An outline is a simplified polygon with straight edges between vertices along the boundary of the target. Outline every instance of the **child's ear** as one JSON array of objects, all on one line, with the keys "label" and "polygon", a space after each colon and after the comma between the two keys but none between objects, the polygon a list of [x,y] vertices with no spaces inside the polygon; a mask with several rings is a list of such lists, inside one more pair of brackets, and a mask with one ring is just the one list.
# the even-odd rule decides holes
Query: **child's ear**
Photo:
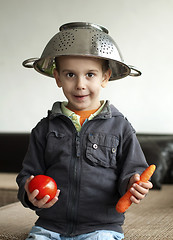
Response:
[{"label": "child's ear", "polygon": [[104,89],[107,85],[112,73],[111,69],[108,69],[103,75],[103,79],[101,85]]},{"label": "child's ear", "polygon": [[53,73],[54,77],[59,88],[63,87],[62,86],[61,82],[58,71],[55,69],[54,68]]}]

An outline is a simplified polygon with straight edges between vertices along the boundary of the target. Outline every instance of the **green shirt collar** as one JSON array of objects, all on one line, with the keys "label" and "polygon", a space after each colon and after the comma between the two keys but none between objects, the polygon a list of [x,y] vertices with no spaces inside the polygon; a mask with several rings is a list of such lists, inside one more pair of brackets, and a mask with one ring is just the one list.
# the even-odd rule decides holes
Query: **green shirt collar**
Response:
[{"label": "green shirt collar", "polygon": [[[81,129],[80,120],[80,116],[76,114],[72,111],[66,107],[68,103],[64,101],[63,103],[62,101],[61,107],[62,113],[71,119],[77,130],[78,131],[82,130]],[[86,120],[91,120],[101,112],[106,102],[107,101],[100,101],[101,105],[99,109],[93,114],[91,114],[89,118]]]}]

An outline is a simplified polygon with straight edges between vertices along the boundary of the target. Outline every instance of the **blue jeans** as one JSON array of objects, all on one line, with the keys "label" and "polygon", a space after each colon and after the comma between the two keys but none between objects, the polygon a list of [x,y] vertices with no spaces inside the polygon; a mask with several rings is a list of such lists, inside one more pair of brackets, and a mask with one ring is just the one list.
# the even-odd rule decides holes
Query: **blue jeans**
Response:
[{"label": "blue jeans", "polygon": [[62,236],[58,233],[53,232],[40,227],[34,226],[31,230],[27,238],[25,239],[28,240],[34,239],[37,240],[120,240],[124,238],[124,234],[112,231],[103,230],[99,230],[94,232],[89,233],[80,235],[73,237],[64,237]]}]

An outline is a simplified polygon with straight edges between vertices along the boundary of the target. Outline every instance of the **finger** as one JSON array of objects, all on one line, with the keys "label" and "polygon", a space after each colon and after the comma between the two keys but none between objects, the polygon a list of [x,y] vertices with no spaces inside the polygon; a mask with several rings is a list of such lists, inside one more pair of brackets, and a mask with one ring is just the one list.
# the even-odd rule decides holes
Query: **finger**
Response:
[{"label": "finger", "polygon": [[60,192],[59,188],[56,193],[55,197],[58,197],[60,193]]},{"label": "finger", "polygon": [[26,180],[25,185],[24,187],[27,193],[29,192],[28,188],[29,182],[35,177],[32,175]]},{"label": "finger", "polygon": [[130,191],[134,197],[138,200],[142,200],[145,196],[146,195],[138,191],[133,187],[130,189]]},{"label": "finger", "polygon": [[36,189],[31,193],[28,193],[28,198],[31,203],[35,205],[34,203],[37,201],[36,197],[39,193],[39,191],[40,190]]},{"label": "finger", "polygon": [[34,177],[34,175],[31,175],[26,181],[28,185],[29,183]]},{"label": "finger", "polygon": [[58,197],[60,193],[60,190],[58,189],[55,197],[49,202],[47,201],[51,198],[50,197],[49,195],[45,195],[44,198],[40,199],[42,200],[37,200],[36,197],[38,194],[39,192],[36,188],[30,195],[29,199],[31,203],[35,206],[39,208],[49,208],[55,204],[58,200]]},{"label": "finger", "polygon": [[139,202],[141,201],[132,195],[130,198],[131,202],[137,204],[141,203]]},{"label": "finger", "polygon": [[56,194],[54,198],[49,202],[44,205],[43,208],[47,208],[51,207],[58,201],[58,197],[60,193],[60,190],[58,189]]},{"label": "finger", "polygon": [[132,187],[137,191],[143,195],[149,194],[148,193],[149,189],[148,188],[144,188],[143,185],[140,185],[135,183],[135,185],[134,183]]},{"label": "finger", "polygon": [[26,179],[25,185],[28,185],[29,183],[34,177],[32,174],[30,177]]},{"label": "finger", "polygon": [[52,200],[44,205],[43,208],[49,208],[53,206],[58,200],[58,197],[55,196]]},{"label": "finger", "polygon": [[50,196],[49,195],[45,195],[41,200],[36,200],[38,201],[34,203],[36,204],[38,208],[44,208],[44,207],[49,199],[50,199]]},{"label": "finger", "polygon": [[136,182],[140,180],[140,175],[138,174],[134,174],[130,179],[128,186],[128,189]]},{"label": "finger", "polygon": [[138,184],[144,188],[149,189],[153,188],[153,184],[149,181],[147,182],[141,182]]},{"label": "finger", "polygon": [[136,182],[140,180],[140,175],[139,174],[135,174],[134,177],[134,182]]}]

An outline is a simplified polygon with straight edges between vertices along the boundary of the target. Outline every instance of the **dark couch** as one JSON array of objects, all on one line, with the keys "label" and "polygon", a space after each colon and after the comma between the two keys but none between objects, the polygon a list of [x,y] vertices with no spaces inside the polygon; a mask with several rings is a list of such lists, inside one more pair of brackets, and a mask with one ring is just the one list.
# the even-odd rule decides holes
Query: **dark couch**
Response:
[{"label": "dark couch", "polygon": [[[141,134],[137,134],[138,139],[140,143],[147,160],[149,164],[155,164],[157,168],[151,180],[152,180],[155,189],[161,189],[162,183],[173,183],[173,135],[157,135]],[[1,161],[0,168],[0,172],[18,173],[22,166],[22,162],[28,147],[30,133],[0,133],[0,157]]]},{"label": "dark couch", "polygon": [[[157,168],[152,178],[152,181],[154,186],[154,190],[150,191],[147,197],[138,205],[133,204],[126,212],[126,218],[124,227],[125,237],[126,240],[169,240],[173,239],[173,225],[172,221],[173,217],[173,185],[170,183],[173,183],[173,135],[156,135],[138,134],[137,136],[149,164],[155,164]],[[0,240],[23,240],[26,238],[27,234],[33,225],[37,217],[32,210],[24,208],[16,198],[17,192],[17,186],[15,182],[15,179],[22,166],[22,162],[28,147],[29,139],[30,134],[15,134],[17,133],[0,134],[0,195],[4,198],[0,198],[5,206],[0,207]]]}]

